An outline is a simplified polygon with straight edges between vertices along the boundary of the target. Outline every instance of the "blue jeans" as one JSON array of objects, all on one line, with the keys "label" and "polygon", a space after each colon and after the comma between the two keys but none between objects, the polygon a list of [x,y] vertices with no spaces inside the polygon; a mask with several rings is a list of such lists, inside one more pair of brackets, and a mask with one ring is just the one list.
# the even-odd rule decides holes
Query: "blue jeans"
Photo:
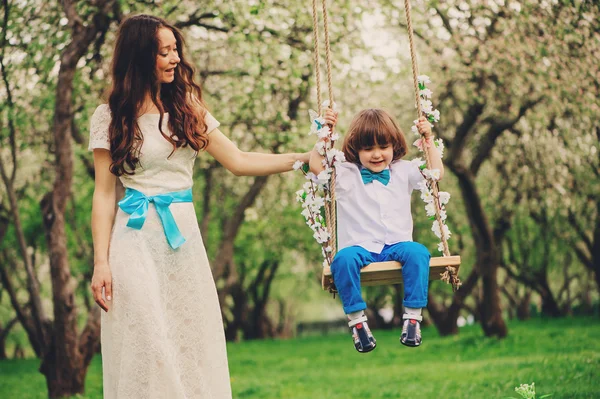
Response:
[{"label": "blue jeans", "polygon": [[430,254],[425,246],[416,242],[408,241],[385,246],[380,254],[370,252],[359,246],[346,247],[337,253],[333,260],[331,267],[332,275],[346,314],[366,309],[366,304],[362,298],[360,282],[360,270],[365,266],[373,262],[396,261],[401,262],[404,290],[404,306],[412,308],[424,308],[427,304]]}]

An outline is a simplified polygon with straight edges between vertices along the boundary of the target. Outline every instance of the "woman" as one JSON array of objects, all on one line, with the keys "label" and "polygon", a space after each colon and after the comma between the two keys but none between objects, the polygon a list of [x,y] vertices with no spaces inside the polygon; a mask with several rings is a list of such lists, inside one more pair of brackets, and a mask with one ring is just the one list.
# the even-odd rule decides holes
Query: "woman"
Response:
[{"label": "woman", "polygon": [[[108,104],[99,106],[92,117],[89,149],[94,149],[95,181],[92,215],[92,227],[94,246],[94,270],[92,288],[95,300],[102,309],[102,349],[105,398],[231,398],[231,392],[222,319],[215,286],[196,218],[191,196],[193,162],[198,152],[204,150],[235,175],[265,175],[290,171],[296,161],[308,162],[309,154],[267,154],[242,152],[218,130],[219,122],[204,109],[200,87],[193,81],[193,71],[183,52],[183,39],[179,31],[162,19],[146,15],[139,15],[126,19],[119,28],[112,64],[112,88]],[[118,176],[127,190],[115,214],[115,183]]]}]

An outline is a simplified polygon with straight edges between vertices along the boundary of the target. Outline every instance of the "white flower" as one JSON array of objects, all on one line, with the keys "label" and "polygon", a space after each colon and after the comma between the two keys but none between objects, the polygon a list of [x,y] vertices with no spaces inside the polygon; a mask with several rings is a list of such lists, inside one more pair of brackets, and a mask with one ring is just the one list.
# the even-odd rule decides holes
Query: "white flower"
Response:
[{"label": "white flower", "polygon": [[333,248],[331,246],[327,246],[325,249],[326,252],[329,253],[333,251]]},{"label": "white flower", "polygon": [[441,211],[440,209],[440,218],[443,222],[444,221],[447,219],[447,215],[446,210],[442,209]]},{"label": "white flower", "polygon": [[303,199],[305,192],[303,189],[296,191],[296,200],[299,202],[303,201]]},{"label": "white flower", "polygon": [[[442,237],[440,229],[440,226],[437,220],[434,220],[432,226],[432,230],[437,237],[441,239]],[[443,224],[443,230],[445,238],[448,239],[450,238],[451,234],[447,225]]]},{"label": "white flower", "polygon": [[322,265],[323,267],[327,267],[329,266],[329,262],[328,262],[327,258],[325,258]]},{"label": "white flower", "polygon": [[440,205],[444,205],[448,203],[451,196],[450,195],[448,192],[440,191],[439,193],[438,191],[439,202],[440,200]]},{"label": "white flower", "polygon": [[415,158],[410,162],[414,164],[419,168],[423,165],[426,164],[426,161],[419,157],[420,158]]},{"label": "white flower", "polygon": [[438,238],[441,238],[441,234],[439,224],[437,220],[434,220],[432,225],[432,229],[431,229]]},{"label": "white flower", "polygon": [[330,135],[331,131],[329,127],[330,126],[323,126],[318,132],[317,134],[320,140],[328,137]]},{"label": "white flower", "polygon": [[340,162],[345,162],[346,160],[343,151],[333,148],[328,152],[327,157],[330,164],[335,165]]},{"label": "white flower", "polygon": [[293,168],[294,170],[298,170],[305,164],[302,161],[298,160],[294,163]]},{"label": "white flower", "polygon": [[437,250],[440,252],[444,252],[444,246],[443,242],[439,242],[441,243],[438,243]]},{"label": "white flower", "polygon": [[418,182],[417,185],[416,189],[423,192],[423,191],[427,191],[428,189],[427,185],[427,181],[426,180],[422,180]]},{"label": "white flower", "polygon": [[301,215],[305,217],[306,220],[307,218],[307,221],[310,217],[311,216],[310,211],[308,208],[304,208],[302,212],[301,211]]},{"label": "white flower", "polygon": [[443,157],[445,147],[442,139],[440,138],[435,140],[436,146],[439,152],[440,152],[440,156]]},{"label": "white flower", "polygon": [[314,147],[320,155],[325,155],[325,147],[326,143],[324,141],[320,140],[315,144],[315,147]]},{"label": "white flower", "polygon": [[428,204],[433,202],[434,198],[432,193],[426,186],[425,189],[423,189],[420,196],[422,200]]},{"label": "white flower", "polygon": [[309,205],[314,209],[317,210],[324,206],[325,205],[325,201],[324,198],[317,196],[313,196]]},{"label": "white flower", "polygon": [[313,236],[317,241],[320,244],[327,242],[329,239],[329,234],[326,229],[321,229],[317,231],[316,231]]},{"label": "white flower", "polygon": [[[330,101],[328,100],[326,100],[322,102],[322,108],[326,108],[329,107]],[[332,109],[335,112],[339,112],[339,110],[337,105],[334,101]]]},{"label": "white flower", "polygon": [[319,184],[326,184],[329,182],[330,178],[330,170],[324,169],[326,170],[321,171],[317,177],[317,180]]},{"label": "white flower", "polygon": [[309,133],[309,135],[313,134],[317,134],[317,133],[321,128],[325,122],[324,118],[318,115],[314,110],[310,109],[308,110],[311,123],[311,129]]},{"label": "white flower", "polygon": [[431,112],[431,116],[434,118],[434,122],[438,122],[440,118],[440,111],[436,109]]},{"label": "white flower", "polygon": [[432,106],[432,102],[429,100],[421,99],[421,107],[423,112],[427,114],[431,113],[433,110]]},{"label": "white flower", "polygon": [[432,82],[431,81],[430,78],[426,75],[419,75],[417,78],[419,83],[423,84],[427,84]]},{"label": "white flower", "polygon": [[420,96],[427,98],[430,98],[432,94],[432,91],[429,89],[425,88],[425,89],[419,91]]},{"label": "white flower", "polygon": [[435,169],[429,170],[430,169],[425,169],[424,168],[423,173],[425,176],[427,178],[431,180],[438,181],[440,178],[441,173],[439,169]]},{"label": "white flower", "polygon": [[335,133],[331,135],[330,140],[335,142],[336,141],[339,139],[339,134],[337,133]]},{"label": "white flower", "polygon": [[411,131],[415,134],[419,136],[420,136],[420,134],[418,130],[417,126],[414,125],[411,127]]},{"label": "white flower", "polygon": [[435,208],[435,204],[433,201],[428,203],[427,204],[425,207],[426,213],[428,217],[434,216],[436,207]]}]

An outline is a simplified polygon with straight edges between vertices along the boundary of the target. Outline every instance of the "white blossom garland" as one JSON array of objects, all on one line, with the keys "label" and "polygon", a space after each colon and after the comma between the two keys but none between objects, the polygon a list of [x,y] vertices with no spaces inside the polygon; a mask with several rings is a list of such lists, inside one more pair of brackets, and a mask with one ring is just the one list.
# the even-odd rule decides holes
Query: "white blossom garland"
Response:
[{"label": "white blossom garland", "polygon": [[[436,207],[433,188],[440,178],[440,169],[428,169],[425,161],[421,157],[411,161],[417,164],[426,179],[419,184],[418,188],[421,192],[421,198],[425,203],[425,210],[428,217],[433,221],[431,229],[438,238],[442,239],[442,232],[447,241],[451,237],[451,232],[445,222],[447,218],[446,209],[445,205],[449,202],[450,196],[449,192],[438,191],[438,198],[441,227],[436,218]],[[419,94],[422,110],[428,120],[432,125],[440,120],[440,113],[437,109],[433,109],[431,100],[432,92],[430,89],[426,88],[426,84],[431,83],[430,77],[421,74],[418,78]],[[417,126],[418,120],[415,120],[411,130],[420,137],[413,144],[418,148],[420,152],[424,152],[425,146],[430,147],[433,143],[437,148],[443,158],[444,146],[442,139],[438,139],[432,142],[423,138],[419,132]],[[444,246],[443,241],[440,241],[437,248],[440,252],[444,252]]]},{"label": "white blossom garland", "polygon": [[[333,148],[335,142],[340,136],[336,133],[331,131],[330,127],[325,125],[325,119],[313,110],[309,110],[311,125],[309,135],[317,135],[318,139],[315,147],[319,154],[323,156],[323,165],[325,169],[317,175],[306,169],[301,161],[297,161],[294,165],[294,170],[300,170],[304,173],[306,180],[301,190],[296,192],[296,200],[302,203],[302,210],[301,214],[305,217],[307,225],[312,229],[314,238],[322,246],[323,267],[330,266],[333,259],[333,249],[329,243],[331,236],[328,230],[324,212],[326,202],[331,202],[330,185],[331,176],[335,164],[346,161],[343,152]],[[324,101],[322,105],[323,109],[329,106],[329,101]],[[335,102],[332,109],[337,112]]]}]

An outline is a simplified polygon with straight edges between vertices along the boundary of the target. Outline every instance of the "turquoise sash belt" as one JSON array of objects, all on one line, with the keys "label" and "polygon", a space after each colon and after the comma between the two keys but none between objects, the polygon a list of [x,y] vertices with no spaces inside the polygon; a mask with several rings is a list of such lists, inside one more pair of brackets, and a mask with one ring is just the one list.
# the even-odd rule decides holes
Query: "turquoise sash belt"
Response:
[{"label": "turquoise sash belt", "polygon": [[149,203],[153,202],[155,206],[163,227],[168,242],[171,247],[175,249],[182,245],[186,240],[181,234],[174,219],[169,207],[171,203],[192,202],[192,192],[191,188],[186,190],[149,196],[145,195],[139,191],[131,188],[127,188],[123,199],[118,204],[121,210],[130,215],[127,226],[139,230],[141,229],[146,219],[148,210]]}]

